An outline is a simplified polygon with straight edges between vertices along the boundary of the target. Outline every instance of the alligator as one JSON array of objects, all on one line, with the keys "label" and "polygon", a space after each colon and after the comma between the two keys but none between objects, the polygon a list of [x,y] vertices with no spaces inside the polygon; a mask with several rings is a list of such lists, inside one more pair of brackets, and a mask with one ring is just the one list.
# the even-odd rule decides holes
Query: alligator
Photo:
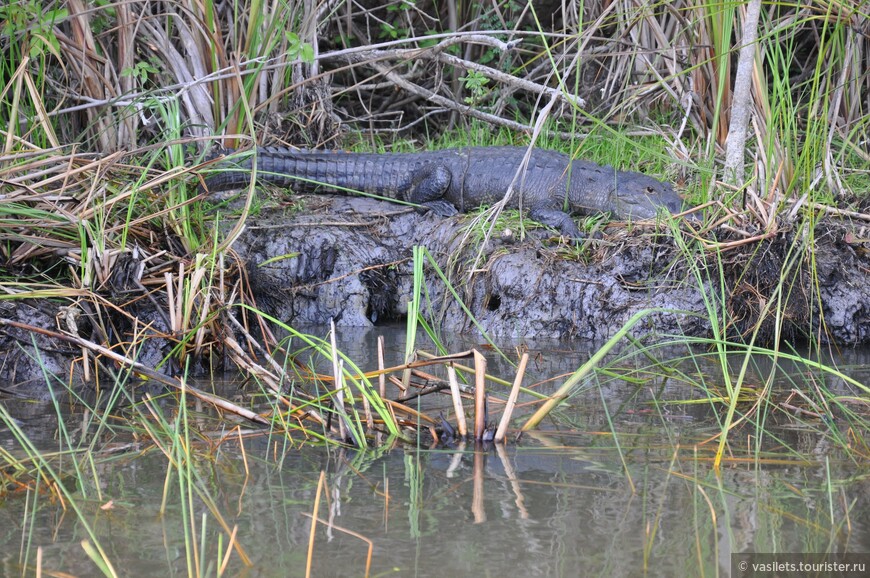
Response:
[{"label": "alligator", "polygon": [[[565,154],[543,148],[509,147],[472,147],[413,153],[357,153],[269,148],[261,148],[256,150],[256,173],[258,182],[313,191],[319,186],[340,190],[357,191],[419,205],[444,217],[499,202],[513,182],[515,191],[507,206],[525,208],[532,219],[556,228],[565,236],[580,239],[581,234],[569,214],[609,213],[617,220],[638,220],[654,218],[661,209],[677,214],[682,208],[682,200],[669,185],[641,173],[622,171],[583,160],[573,160]],[[252,154],[231,165],[229,160],[222,161],[221,170],[205,178],[203,192],[224,191],[244,187],[250,183],[252,172]],[[529,153],[527,166],[514,183],[515,175]]]}]

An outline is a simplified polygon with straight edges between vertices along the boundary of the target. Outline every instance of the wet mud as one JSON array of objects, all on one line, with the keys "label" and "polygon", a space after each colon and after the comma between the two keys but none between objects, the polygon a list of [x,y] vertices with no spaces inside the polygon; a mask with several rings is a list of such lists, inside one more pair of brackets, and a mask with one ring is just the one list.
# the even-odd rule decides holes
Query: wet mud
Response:
[{"label": "wet mud", "polygon": [[[679,250],[668,227],[612,225],[578,249],[560,242],[548,229],[531,229],[523,241],[507,242],[495,234],[481,252],[479,241],[462,242],[471,218],[459,216],[446,219],[366,198],[317,196],[304,211],[291,215],[266,215],[253,222],[235,247],[248,266],[258,304],[269,313],[290,323],[323,324],[332,319],[340,326],[369,326],[405,318],[413,284],[412,246],[425,246],[443,270],[448,271],[455,288],[482,329],[494,336],[602,340],[612,337],[639,310],[654,308],[670,310],[648,315],[629,332],[636,338],[659,339],[669,336],[710,336],[709,302],[720,315],[723,304],[732,320],[723,327],[730,336],[751,337],[758,326],[756,341],[765,343],[778,336],[797,341],[808,339],[850,345],[866,344],[870,338],[870,254],[866,247],[845,242],[852,225],[834,220],[820,224],[814,234],[815,260],[790,258],[789,250],[797,233],[786,231],[773,239],[717,255],[697,252],[689,256]],[[427,298],[423,311],[444,332],[462,332],[479,330],[431,267],[425,267]],[[782,330],[777,334],[775,316],[765,315],[778,303],[783,314]],[[720,268],[729,286],[721,287],[718,281]],[[787,282],[777,291],[781,274]]]},{"label": "wet mud", "polygon": [[[413,246],[423,246],[452,281],[455,297],[430,264],[426,263],[422,313],[440,332],[476,335],[482,330],[495,337],[527,339],[546,338],[599,342],[615,335],[635,313],[644,309],[657,309],[631,328],[628,334],[643,341],[662,341],[674,336],[712,336],[707,304],[713,302],[719,317],[724,306],[731,321],[719,325],[729,336],[767,343],[779,336],[797,343],[808,340],[854,347],[870,343],[870,252],[860,228],[839,220],[820,223],[812,237],[815,259],[790,257],[795,233],[785,233],[767,242],[720,254],[680,252],[668,227],[611,225],[578,248],[555,237],[550,229],[530,228],[522,241],[496,234],[486,243],[464,237],[471,219],[467,215],[445,218],[366,198],[312,195],[304,198],[304,209],[293,212],[272,210],[248,220],[248,226],[233,248],[243,264],[257,308],[294,326],[322,325],[334,320],[339,327],[371,327],[405,321],[413,289]],[[46,379],[82,386],[82,350],[70,343],[7,325],[0,332],[0,394],[47,399]],[[3,302],[3,318],[50,331],[68,330],[63,308],[53,301]],[[164,338],[151,338],[135,354],[137,359],[155,368],[174,344]],[[132,316],[161,332],[167,330],[162,315],[142,299]],[[91,332],[86,315],[75,320],[77,334],[105,342]],[[766,313],[779,303],[783,323]],[[479,325],[473,322],[456,297],[460,297]],[[779,277],[788,280],[778,292]],[[726,287],[718,282],[723,271]],[[174,371],[168,364],[160,371]]]}]

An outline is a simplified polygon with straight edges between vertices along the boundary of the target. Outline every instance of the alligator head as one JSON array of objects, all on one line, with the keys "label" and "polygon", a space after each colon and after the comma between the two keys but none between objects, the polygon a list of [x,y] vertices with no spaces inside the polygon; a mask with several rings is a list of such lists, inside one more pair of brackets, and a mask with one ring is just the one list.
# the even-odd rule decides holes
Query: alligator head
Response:
[{"label": "alligator head", "polygon": [[637,173],[620,172],[617,176],[616,190],[611,193],[611,212],[616,218],[638,220],[655,218],[659,211],[666,210],[673,215],[682,211],[683,200],[673,189],[669,183],[665,183],[643,174]]}]

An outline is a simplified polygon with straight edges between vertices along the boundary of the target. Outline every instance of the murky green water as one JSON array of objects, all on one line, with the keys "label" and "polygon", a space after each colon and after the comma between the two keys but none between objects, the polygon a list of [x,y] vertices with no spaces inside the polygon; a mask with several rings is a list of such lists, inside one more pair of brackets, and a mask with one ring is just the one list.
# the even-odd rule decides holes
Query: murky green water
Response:
[{"label": "murky green water", "polygon": [[[363,576],[371,543],[371,576],[663,576],[730,575],[731,552],[870,552],[870,475],[863,433],[841,424],[840,435],[857,449],[850,455],[838,447],[822,423],[797,424],[773,414],[756,452],[757,429],[747,426],[733,434],[730,455],[718,476],[712,471],[713,437],[722,411],[707,404],[653,404],[649,402],[698,398],[698,392],[674,380],[646,380],[638,383],[599,378],[536,432],[503,447],[430,447],[428,438],[415,445],[385,442],[369,451],[347,450],[269,436],[247,426],[243,452],[237,434],[220,438],[231,426],[216,419],[207,408],[192,414],[211,438],[193,441],[201,448],[197,484],[213,500],[213,512],[199,498],[183,513],[178,476],[171,476],[165,513],[159,514],[167,477],[167,458],[150,442],[102,432],[119,450],[113,457],[100,457],[93,466],[81,459],[85,495],[78,489],[76,502],[116,570],[127,577],[187,575],[189,558],[213,576],[228,542],[218,518],[236,531],[239,548],[230,555],[225,576],[304,576],[319,477],[325,478],[312,554],[312,576]],[[39,546],[43,568],[85,577],[98,574],[81,545],[89,537],[75,512],[44,494],[24,491],[7,494],[0,502],[0,575],[32,575]],[[525,383],[575,369],[583,356],[549,343]],[[42,448],[58,448],[53,408],[30,409],[22,424]],[[867,354],[843,358],[845,370],[867,383]],[[356,359],[367,359],[373,338],[342,345]],[[187,552],[184,527],[196,526],[197,555]],[[434,414],[450,400],[433,396],[423,403]],[[1,448],[16,453],[16,442],[0,431]],[[783,375],[802,370],[784,366]]]}]

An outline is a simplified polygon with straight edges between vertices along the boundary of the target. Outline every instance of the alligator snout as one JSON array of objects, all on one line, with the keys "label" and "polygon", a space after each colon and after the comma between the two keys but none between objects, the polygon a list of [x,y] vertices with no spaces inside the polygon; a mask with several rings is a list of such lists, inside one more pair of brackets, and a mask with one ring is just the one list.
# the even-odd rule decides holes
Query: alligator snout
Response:
[{"label": "alligator snout", "polygon": [[675,214],[682,212],[683,208],[683,199],[673,192],[673,198],[670,198],[665,201],[664,205],[670,213]]},{"label": "alligator snout", "polygon": [[659,181],[651,177],[636,173],[620,173],[628,178],[619,179],[614,212],[617,218],[638,220],[655,218],[660,210],[666,210],[672,214],[681,213],[683,203],[682,198],[675,192],[670,184]]}]

